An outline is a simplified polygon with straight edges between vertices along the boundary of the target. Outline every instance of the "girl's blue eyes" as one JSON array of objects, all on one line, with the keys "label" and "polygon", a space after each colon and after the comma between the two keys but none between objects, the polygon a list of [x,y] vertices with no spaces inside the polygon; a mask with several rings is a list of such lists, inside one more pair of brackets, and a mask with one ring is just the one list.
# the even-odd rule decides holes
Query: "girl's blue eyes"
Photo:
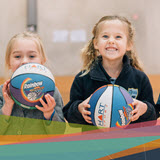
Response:
[{"label": "girl's blue eyes", "polygon": [[116,38],[121,38],[121,36],[116,36]]},{"label": "girl's blue eyes", "polygon": [[107,38],[110,36],[105,35],[102,37]]},{"label": "girl's blue eyes", "polygon": [[[15,56],[16,60],[17,59],[21,58],[21,56]],[[34,58],[36,56],[29,56],[29,58]]]},{"label": "girl's blue eyes", "polygon": [[17,59],[21,57],[19,56],[15,56],[16,59],[17,57]]},{"label": "girl's blue eyes", "polygon": [[[118,39],[123,38],[121,36],[117,36],[114,38]],[[109,36],[105,35],[103,35],[103,38],[109,38]]]},{"label": "girl's blue eyes", "polygon": [[34,58],[36,56],[30,56],[30,58]]}]

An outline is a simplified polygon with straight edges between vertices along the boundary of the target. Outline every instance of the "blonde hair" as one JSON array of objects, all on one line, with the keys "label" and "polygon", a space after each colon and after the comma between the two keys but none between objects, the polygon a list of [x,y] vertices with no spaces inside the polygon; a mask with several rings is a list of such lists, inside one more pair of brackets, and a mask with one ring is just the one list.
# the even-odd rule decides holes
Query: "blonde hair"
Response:
[{"label": "blonde hair", "polygon": [[132,48],[130,51],[126,51],[126,53],[125,53],[129,58],[132,66],[139,70],[143,71],[143,69],[137,56],[137,54],[135,50],[134,43],[134,34],[135,36],[134,30],[131,24],[125,17],[117,16],[104,16],[96,23],[92,31],[93,37],[86,45],[82,50],[81,55],[83,63],[82,71],[84,71],[82,75],[82,76],[88,73],[96,60],[99,58],[99,54],[97,50],[94,47],[94,40],[98,35],[99,24],[106,21],[114,20],[118,20],[127,25],[128,33],[128,44],[132,44],[133,47]]},{"label": "blonde hair", "polygon": [[38,50],[41,55],[43,62],[46,62],[47,56],[46,58],[46,54],[44,48],[44,47],[40,38],[36,33],[31,33],[33,32],[24,31],[26,32],[19,33],[13,36],[8,43],[6,50],[5,59],[5,69],[8,70],[9,70],[10,64],[10,57],[13,45],[14,45],[15,41],[19,40],[20,39],[27,39],[32,40],[36,43],[37,47]]}]

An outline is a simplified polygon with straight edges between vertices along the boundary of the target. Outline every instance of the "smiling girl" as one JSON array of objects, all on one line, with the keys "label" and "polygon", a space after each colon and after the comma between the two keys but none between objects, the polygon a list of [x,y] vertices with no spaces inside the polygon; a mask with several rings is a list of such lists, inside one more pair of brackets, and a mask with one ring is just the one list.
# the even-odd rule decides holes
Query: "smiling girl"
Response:
[{"label": "smiling girl", "polygon": [[[9,89],[10,81],[11,80],[7,80],[4,84],[0,86],[0,134],[11,134],[13,135],[19,133],[17,130],[18,129],[24,134],[28,133],[31,134],[45,134],[48,127],[47,122],[33,120],[34,119],[38,119],[64,122],[64,119],[62,111],[63,104],[61,96],[56,86],[53,97],[47,93],[45,96],[46,101],[45,103],[41,97],[40,101],[43,107],[36,105],[35,107],[38,109],[31,110],[21,107],[14,103],[13,99],[11,97]],[[46,61],[46,56],[42,42],[40,38],[37,34],[28,32],[23,32],[16,35],[12,37],[7,46],[5,58],[5,64],[7,69],[13,72],[19,67],[24,64],[32,62],[37,63],[44,65]],[[29,120],[23,118],[32,118],[32,119],[32,123],[28,124]],[[22,117],[21,120],[17,118],[11,118],[10,116]],[[48,130],[52,130],[51,133],[55,131],[51,126]],[[17,120],[15,124],[15,119]]]},{"label": "smiling girl", "polygon": [[111,84],[116,84],[121,86],[128,90],[131,95],[134,99],[133,105],[135,108],[132,112],[132,122],[140,122],[152,120],[156,120],[156,115],[154,105],[152,89],[148,78],[141,67],[134,48],[134,31],[132,27],[130,22],[125,18],[120,16],[106,16],[102,17],[94,27],[92,33],[93,33],[93,37],[85,47],[82,51],[83,67],[81,72],[77,74],[72,85],[70,93],[70,100],[67,105],[63,108],[64,116],[71,123],[92,124],[90,116],[91,112],[87,110],[91,106],[88,104],[91,94],[100,87],[104,85]]}]

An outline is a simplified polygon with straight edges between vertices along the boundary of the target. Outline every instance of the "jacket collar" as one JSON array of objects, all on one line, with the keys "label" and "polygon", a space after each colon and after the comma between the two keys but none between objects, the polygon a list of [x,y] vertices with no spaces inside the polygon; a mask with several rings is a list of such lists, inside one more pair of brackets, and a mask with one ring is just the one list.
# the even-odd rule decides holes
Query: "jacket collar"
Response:
[{"label": "jacket collar", "polygon": [[[91,79],[101,81],[105,81],[109,82],[109,76],[106,77],[101,67],[100,68],[100,64],[102,67],[102,60],[100,57],[93,65],[93,66],[89,73],[91,78]],[[122,72],[126,72],[125,73],[129,70],[130,61],[127,55],[124,55],[123,60],[123,68],[120,74],[121,76]]]}]

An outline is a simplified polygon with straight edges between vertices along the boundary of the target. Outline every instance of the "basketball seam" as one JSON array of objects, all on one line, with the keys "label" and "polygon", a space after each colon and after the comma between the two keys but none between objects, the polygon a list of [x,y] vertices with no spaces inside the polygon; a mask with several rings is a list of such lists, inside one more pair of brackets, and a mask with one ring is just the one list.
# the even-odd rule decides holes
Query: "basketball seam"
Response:
[{"label": "basketball seam", "polygon": [[[119,90],[123,96],[125,100],[126,104],[128,104],[124,95],[119,86]],[[122,89],[123,89],[123,88],[122,87]]]}]

